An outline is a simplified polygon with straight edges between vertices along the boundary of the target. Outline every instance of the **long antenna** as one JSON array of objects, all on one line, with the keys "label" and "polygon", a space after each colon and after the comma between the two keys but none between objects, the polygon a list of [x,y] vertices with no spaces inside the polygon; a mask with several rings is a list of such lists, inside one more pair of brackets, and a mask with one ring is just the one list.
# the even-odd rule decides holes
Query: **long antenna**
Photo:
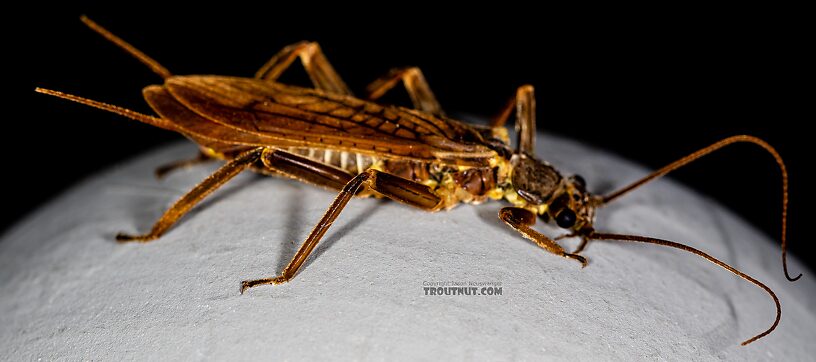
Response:
[{"label": "long antenna", "polygon": [[164,119],[143,114],[121,107],[69,94],[53,90],[36,87],[35,91],[39,93],[45,94],[65,99],[89,106],[107,111],[135,120],[161,128],[173,131],[179,131],[179,129],[172,123]]},{"label": "long antenna", "polygon": [[170,78],[174,75],[155,60],[145,54],[128,43],[93,21],[83,14],[79,19],[88,26],[88,27],[130,54],[148,67],[155,73],[164,79]]},{"label": "long antenna", "polygon": [[783,269],[787,279],[792,282],[798,280],[802,275],[801,273],[793,279],[787,270],[786,253],[786,238],[788,199],[788,174],[787,169],[782,158],[776,150],[769,144],[763,140],[753,136],[745,135],[738,135],[726,138],[690,154],[621,189],[601,198],[601,205],[607,204],[644,184],[667,174],[696,160],[704,156],[731,144],[743,142],[755,144],[761,147],[773,156],[781,171],[782,183],[782,219],[781,242]]},{"label": "long antenna", "polygon": [[613,240],[648,243],[675,248],[689,252],[699,256],[707,260],[752,283],[766,291],[774,301],[776,308],[776,317],[771,327],[765,331],[740,343],[744,346],[753,342],[771,333],[777,326],[781,318],[781,308],[780,301],[772,290],[764,284],[759,281],[704,252],[690,246],[675,242],[666,240],[642,236],[604,233],[591,233],[588,237],[594,240]]}]

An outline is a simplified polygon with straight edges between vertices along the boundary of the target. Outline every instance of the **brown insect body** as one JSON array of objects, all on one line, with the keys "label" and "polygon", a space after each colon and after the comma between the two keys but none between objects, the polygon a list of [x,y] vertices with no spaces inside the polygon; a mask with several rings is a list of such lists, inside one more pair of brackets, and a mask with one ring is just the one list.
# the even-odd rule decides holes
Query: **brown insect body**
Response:
[{"label": "brown insect body", "polygon": [[[242,282],[241,292],[257,285],[286,283],[293,278],[350,199],[356,196],[382,196],[429,212],[449,208],[461,203],[478,203],[493,199],[507,199],[513,206],[501,208],[498,216],[504,223],[549,253],[588,264],[582,253],[589,240],[616,240],[660,245],[688,251],[760,287],[774,300],[777,317],[769,329],[743,342],[748,344],[772,332],[780,322],[781,308],[778,298],[766,285],[698,249],[679,243],[650,237],[596,232],[593,226],[595,210],[638,187],[728,145],[745,142],[758,145],[772,155],[782,171],[782,261],[786,277],[792,281],[786,266],[787,169],[778,153],[763,140],[749,136],[733,136],[696,151],[607,196],[591,195],[580,176],[563,177],[554,167],[534,157],[535,127],[535,100],[532,86],[521,86],[502,112],[487,126],[471,125],[445,117],[419,68],[396,69],[369,85],[366,99],[355,98],[325,58],[316,43],[301,42],[284,48],[251,78],[205,75],[175,76],[151,58],[83,16],[84,23],[150,67],[165,80],[164,85],[151,85],[142,90],[146,101],[160,117],[141,114],[119,107],[47,89],[37,91],[110,111],[141,122],[183,134],[201,146],[202,157],[159,168],[156,174],[217,157],[228,162],[172,205],[148,233],[136,236],[120,234],[116,240],[146,242],[159,237],[202,199],[245,169],[285,176],[340,192],[280,276]],[[275,80],[299,57],[316,89],[281,84]],[[401,81],[416,109],[379,104],[375,101]],[[532,228],[538,216],[569,231],[553,239]],[[512,150],[504,125],[514,112],[518,142]],[[570,237],[581,238],[581,245],[569,253],[555,241]]]},{"label": "brown insect body", "polygon": [[[143,92],[148,103],[162,118],[174,124],[176,130],[200,144],[204,153],[215,158],[229,159],[253,147],[276,147],[353,174],[358,174],[372,168],[427,185],[444,201],[439,208],[451,208],[460,202],[479,203],[487,200],[507,198],[516,205],[526,205],[526,201],[517,197],[508,177],[513,167],[506,149],[510,147],[506,134],[493,134],[490,128],[470,125],[445,117],[397,106],[383,105],[349,96],[327,93],[319,90],[248,78],[194,75],[169,77],[163,86],[154,85],[146,87]],[[275,172],[265,167],[254,167],[256,171],[264,173]],[[552,194],[560,185],[556,182],[548,186]],[[548,167],[553,177],[561,178],[555,169]],[[541,177],[541,172],[531,177]]]}]

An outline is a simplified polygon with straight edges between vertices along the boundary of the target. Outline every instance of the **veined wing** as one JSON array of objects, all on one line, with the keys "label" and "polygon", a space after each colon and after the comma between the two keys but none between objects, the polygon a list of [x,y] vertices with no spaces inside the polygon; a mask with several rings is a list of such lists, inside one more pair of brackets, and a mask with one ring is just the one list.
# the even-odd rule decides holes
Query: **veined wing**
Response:
[{"label": "veined wing", "polygon": [[485,164],[495,153],[480,143],[481,136],[471,128],[456,121],[438,118],[421,112],[398,107],[384,106],[351,97],[326,93],[316,90],[291,86],[248,78],[213,76],[180,76],[168,79],[165,86],[175,99],[199,115],[229,128],[290,143],[298,143],[306,147],[333,148],[345,151],[428,161],[439,161],[463,164]]},{"label": "veined wing", "polygon": [[219,152],[230,152],[248,147],[269,146],[273,145],[279,147],[295,147],[300,145],[296,143],[287,143],[285,139],[264,135],[253,134],[225,126],[207,119],[190,110],[180,103],[162,86],[154,85],[144,88],[143,93],[145,99],[151,107],[156,112],[164,119],[172,123],[175,129],[202,146],[211,148]]}]

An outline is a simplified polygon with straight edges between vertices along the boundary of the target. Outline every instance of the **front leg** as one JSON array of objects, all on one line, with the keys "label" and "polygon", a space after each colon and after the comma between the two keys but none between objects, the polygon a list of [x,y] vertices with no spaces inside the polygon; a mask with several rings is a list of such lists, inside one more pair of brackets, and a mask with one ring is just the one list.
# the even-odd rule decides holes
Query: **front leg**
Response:
[{"label": "front leg", "polygon": [[564,239],[577,237],[581,237],[581,242],[572,253],[577,255],[581,253],[585,249],[588,244],[589,238],[588,236],[591,231],[589,232],[581,232],[583,233],[576,232],[572,232],[567,234],[561,235],[553,239],[553,241],[558,241]]},{"label": "front leg", "polygon": [[579,255],[571,253],[567,253],[563,248],[551,239],[531,228],[536,220],[536,215],[525,209],[513,207],[504,207],[499,212],[499,218],[519,233],[524,237],[532,241],[543,249],[556,255],[576,260],[580,262],[584,268],[587,264],[587,260],[583,257]]}]

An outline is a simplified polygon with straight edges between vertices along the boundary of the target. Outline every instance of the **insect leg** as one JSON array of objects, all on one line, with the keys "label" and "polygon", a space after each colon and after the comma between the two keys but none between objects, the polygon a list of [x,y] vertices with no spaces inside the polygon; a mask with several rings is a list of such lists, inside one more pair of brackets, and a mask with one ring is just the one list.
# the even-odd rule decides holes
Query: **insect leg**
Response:
[{"label": "insect leg", "polygon": [[569,238],[580,237],[581,241],[574,251],[571,253],[577,255],[584,251],[589,241],[588,234],[585,232],[573,232],[564,234],[554,238],[552,240],[556,242],[560,240]]},{"label": "insect leg", "polygon": [[263,148],[259,147],[243,153],[230,161],[200,183],[174,203],[153,226],[150,232],[146,234],[133,236],[119,233],[116,237],[117,241],[124,242],[132,241],[145,242],[158,238],[199,202],[203,199],[249,166],[256,162],[262,154]]},{"label": "insect leg", "polygon": [[568,253],[558,244],[548,237],[531,228],[536,221],[536,215],[525,209],[513,207],[504,207],[499,212],[499,218],[512,228],[518,232],[524,237],[532,241],[543,249],[556,255],[576,260],[580,262],[584,268],[587,264],[587,260],[583,257],[576,254]]},{"label": "insect leg", "polygon": [[313,84],[317,89],[332,93],[349,95],[353,94],[336,72],[323,53],[317,42],[311,42],[303,41],[285,47],[275,55],[260,69],[255,73],[255,78],[271,81],[276,81],[284,71],[288,69],[296,58],[300,58],[302,64]]},{"label": "insect leg", "polygon": [[514,108],[516,112],[516,120],[515,127],[518,138],[517,147],[517,151],[526,153],[534,156],[536,132],[535,105],[534,88],[532,85],[525,85],[518,88],[515,95],[507,104],[498,116],[491,121],[490,128],[503,128]]},{"label": "insect leg", "polygon": [[245,290],[255,286],[267,284],[282,284],[292,279],[317,245],[320,240],[352,197],[364,188],[370,189],[391,199],[405,203],[409,205],[427,210],[434,210],[438,208],[442,201],[428,186],[372,169],[367,169],[366,171],[355,176],[346,184],[308,236],[290,262],[279,276],[271,278],[267,278],[242,282],[241,293]]},{"label": "insect leg", "polygon": [[156,177],[161,179],[169,173],[173,171],[181,168],[185,168],[209,162],[215,160],[202,152],[199,152],[195,158],[177,161],[158,167],[155,171]]},{"label": "insect leg", "polygon": [[304,182],[334,190],[341,190],[354,176],[346,171],[309,158],[280,150],[271,148],[264,151],[261,158],[264,164],[267,168],[285,176]]},{"label": "insect leg", "polygon": [[444,112],[430,88],[421,70],[417,67],[409,67],[407,68],[395,68],[390,70],[388,74],[376,80],[367,86],[367,99],[372,100],[377,100],[394,87],[398,82],[402,82],[413,103],[414,108],[426,112],[439,116],[443,116]]},{"label": "insect leg", "polygon": [[589,240],[586,236],[582,236],[581,238],[581,242],[579,244],[573,252],[573,254],[580,254],[585,249],[587,245]]}]

